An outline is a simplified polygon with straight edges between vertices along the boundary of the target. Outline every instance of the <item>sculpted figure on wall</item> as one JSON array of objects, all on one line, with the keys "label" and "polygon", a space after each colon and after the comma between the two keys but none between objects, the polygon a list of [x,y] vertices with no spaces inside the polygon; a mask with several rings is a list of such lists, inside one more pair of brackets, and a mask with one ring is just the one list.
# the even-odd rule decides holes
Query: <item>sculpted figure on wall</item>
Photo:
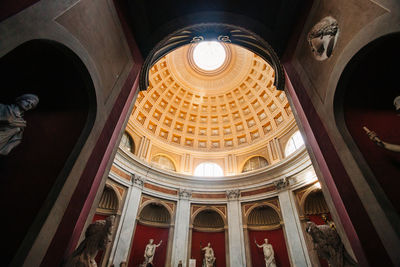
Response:
[{"label": "sculpted figure on wall", "polygon": [[276,264],[274,255],[274,251],[272,245],[268,243],[268,239],[264,239],[264,243],[260,245],[257,244],[256,240],[254,240],[254,241],[257,246],[258,247],[263,249],[264,258],[266,267],[276,267]]},{"label": "sculpted figure on wall", "polygon": [[319,257],[327,260],[330,266],[335,267],[356,266],[356,263],[351,257],[346,250],[335,228],[329,225],[317,225],[312,222],[307,222],[306,232],[311,235],[313,243]]},{"label": "sculpted figure on wall", "polygon": [[202,248],[202,251],[205,251],[204,256],[203,263],[202,267],[213,267],[215,263],[216,257],[214,256],[214,252],[209,242],[208,245],[206,247]]},{"label": "sculpted figure on wall", "polygon": [[109,242],[111,242],[111,237],[115,216],[109,216],[104,220],[100,220],[93,223],[88,227],[85,233],[85,238],[78,247],[71,255],[66,262],[65,267],[97,267],[96,263],[95,258],[99,250],[104,250]]},{"label": "sculpted figure on wall", "polygon": [[[400,152],[400,145],[396,144],[389,143],[384,141],[379,138],[375,132],[370,130],[366,127],[364,126],[363,128],[366,133],[371,140],[377,145],[387,150],[394,152]],[[397,96],[394,100],[393,104],[394,104],[396,111],[397,114],[400,115],[400,96]]]},{"label": "sculpted figure on wall", "polygon": [[153,243],[155,241],[152,239],[150,239],[148,244],[146,246],[144,254],[145,261],[143,262],[141,266],[146,266],[149,264],[153,265],[153,261],[156,249],[157,248],[162,244],[162,239],[157,245]]},{"label": "sculpted figure on wall", "polygon": [[337,21],[332,17],[329,16],[324,18],[316,24],[314,26],[308,34],[308,41],[315,59],[321,61],[326,59],[331,56],[339,34],[339,29]]},{"label": "sculpted figure on wall", "polygon": [[8,155],[12,149],[21,143],[22,139],[23,131],[27,124],[23,117],[24,112],[36,107],[40,99],[36,95],[30,94],[24,94],[16,99],[16,104],[6,105],[0,103],[0,155]]}]

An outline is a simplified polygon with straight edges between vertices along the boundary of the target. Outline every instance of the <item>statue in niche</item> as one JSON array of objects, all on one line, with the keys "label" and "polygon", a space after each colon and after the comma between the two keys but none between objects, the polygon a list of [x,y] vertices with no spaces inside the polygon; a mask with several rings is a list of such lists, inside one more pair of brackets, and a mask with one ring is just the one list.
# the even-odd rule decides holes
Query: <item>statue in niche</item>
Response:
[{"label": "statue in niche", "polygon": [[260,245],[257,244],[256,240],[254,240],[254,241],[258,248],[262,248],[264,256],[265,264],[266,267],[276,267],[276,264],[274,255],[274,251],[272,245],[268,243],[268,239],[264,239],[264,243]]},{"label": "statue in niche", "polygon": [[156,249],[158,247],[162,244],[162,240],[156,245],[157,244],[153,244],[154,240],[155,239],[150,239],[148,244],[147,244],[145,249],[144,256],[145,259],[141,266],[146,267],[150,265],[151,266],[153,265],[153,261]]},{"label": "statue in niche", "polygon": [[74,252],[68,258],[64,267],[97,267],[96,263],[95,258],[99,250],[105,250],[108,243],[111,242],[111,237],[115,216],[110,216],[103,220],[99,220],[89,225],[85,233],[85,238]]},{"label": "statue in niche", "polygon": [[15,99],[17,103],[9,105],[0,104],[0,155],[8,155],[12,149],[21,143],[24,129],[26,126],[26,122],[23,118],[24,112],[36,107],[40,99],[36,95],[30,94],[25,94]]},{"label": "statue in niche", "polygon": [[308,34],[308,41],[315,59],[322,61],[330,57],[331,56],[339,34],[339,29],[337,21],[332,17],[329,16],[324,18],[314,26]]},{"label": "statue in niche", "polygon": [[324,259],[328,261],[329,266],[336,267],[356,266],[357,265],[354,259],[349,255],[344,246],[336,230],[333,225],[317,225],[312,222],[307,222],[306,232],[311,235],[315,250],[316,250],[319,257]]},{"label": "statue in niche", "polygon": [[[400,152],[400,145],[389,143],[381,140],[374,131],[369,130],[365,125],[363,128],[366,133],[371,140],[377,145],[387,150],[394,152]],[[397,96],[394,100],[393,105],[394,103],[395,109],[397,114],[400,115],[400,96]]]},{"label": "statue in niche", "polygon": [[212,247],[211,246],[209,242],[208,245],[200,250],[204,251],[204,257],[202,267],[213,267],[215,263],[216,259],[215,255],[214,257],[214,252]]}]

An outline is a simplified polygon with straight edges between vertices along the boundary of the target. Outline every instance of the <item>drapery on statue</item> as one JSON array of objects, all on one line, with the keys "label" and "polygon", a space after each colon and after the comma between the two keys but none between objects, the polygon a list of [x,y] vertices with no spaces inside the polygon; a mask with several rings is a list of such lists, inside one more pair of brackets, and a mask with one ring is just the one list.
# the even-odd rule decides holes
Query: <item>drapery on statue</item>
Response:
[{"label": "drapery on statue", "polygon": [[210,244],[209,242],[208,245],[200,250],[205,251],[203,261],[202,267],[213,267],[215,262],[216,258],[214,255],[214,252]]},{"label": "drapery on statue", "polygon": [[155,253],[156,248],[160,246],[162,244],[162,240],[160,241],[158,245],[152,243],[155,241],[152,239],[150,239],[148,244],[146,246],[144,254],[145,261],[143,262],[141,266],[146,266],[149,264],[153,265],[153,261]]},{"label": "drapery on statue", "polygon": [[15,99],[17,104],[5,105],[0,103],[0,155],[8,155],[12,149],[21,143],[23,132],[26,126],[26,122],[23,118],[24,112],[36,107],[40,99],[36,95],[30,94],[25,94]]},{"label": "drapery on statue", "polygon": [[[400,152],[400,145],[388,143],[381,140],[374,131],[369,130],[365,125],[363,128],[366,133],[371,140],[377,145],[387,150],[394,152]],[[397,114],[400,115],[400,96],[397,96],[394,100],[393,104],[394,104],[396,111]]]},{"label": "drapery on statue", "polygon": [[272,245],[268,243],[268,239],[264,239],[264,243],[260,245],[257,244],[256,240],[254,240],[254,241],[257,246],[258,247],[263,249],[264,258],[266,267],[276,267],[276,264],[274,256],[274,251]]},{"label": "drapery on statue", "polygon": [[111,242],[111,237],[115,216],[110,216],[103,220],[99,220],[89,225],[85,233],[85,238],[74,252],[70,256],[67,260],[64,267],[97,267],[95,260],[98,250],[104,250],[109,242]]},{"label": "drapery on statue", "polygon": [[327,225],[317,225],[312,222],[307,222],[306,232],[311,235],[313,243],[319,257],[324,259],[328,261],[330,267],[337,267],[356,266],[356,263],[348,253],[345,248],[335,228],[331,226]]}]

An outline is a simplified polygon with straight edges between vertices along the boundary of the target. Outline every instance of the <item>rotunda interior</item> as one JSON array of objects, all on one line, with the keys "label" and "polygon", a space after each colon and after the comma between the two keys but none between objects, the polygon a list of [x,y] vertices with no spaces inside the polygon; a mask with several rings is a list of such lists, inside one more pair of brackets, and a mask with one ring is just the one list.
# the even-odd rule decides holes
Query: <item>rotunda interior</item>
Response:
[{"label": "rotunda interior", "polygon": [[400,97],[397,77],[400,54],[400,8],[399,0],[271,0],[267,1],[203,0],[57,0],[2,0],[0,4],[0,77],[4,85],[0,91],[0,193],[3,216],[2,266],[45,267],[173,267],[400,266],[400,195],[398,191],[400,184]]}]

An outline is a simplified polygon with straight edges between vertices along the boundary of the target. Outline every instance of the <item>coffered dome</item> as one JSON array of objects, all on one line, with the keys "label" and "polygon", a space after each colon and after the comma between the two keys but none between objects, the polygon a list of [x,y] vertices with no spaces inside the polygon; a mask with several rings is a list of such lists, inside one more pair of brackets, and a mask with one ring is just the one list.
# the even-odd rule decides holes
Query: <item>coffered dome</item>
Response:
[{"label": "coffered dome", "polygon": [[288,101],[283,91],[278,91],[273,84],[275,74],[273,68],[259,56],[241,47],[231,44],[219,43],[225,53],[223,62],[213,69],[203,69],[195,61],[194,53],[197,44],[193,44],[182,47],[170,53],[158,61],[150,70],[148,89],[139,93],[129,124],[137,131],[149,137],[152,141],[161,145],[193,151],[222,151],[240,149],[265,142],[282,133],[294,120]]}]

